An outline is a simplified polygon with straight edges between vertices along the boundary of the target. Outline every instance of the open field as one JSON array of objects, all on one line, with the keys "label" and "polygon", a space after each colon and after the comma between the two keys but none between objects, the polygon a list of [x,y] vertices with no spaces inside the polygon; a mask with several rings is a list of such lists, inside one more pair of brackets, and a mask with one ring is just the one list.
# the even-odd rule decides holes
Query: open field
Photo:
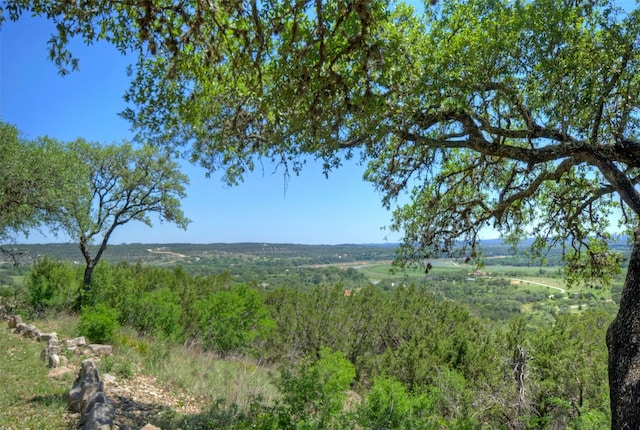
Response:
[{"label": "open field", "polygon": [[[374,284],[385,290],[390,290],[411,283],[433,289],[434,293],[446,299],[467,304],[480,315],[492,319],[507,319],[518,315],[527,314],[531,320],[548,323],[554,315],[565,313],[575,313],[595,307],[604,308],[611,312],[616,310],[611,288],[594,289],[583,285],[568,287],[562,276],[562,267],[536,267],[501,265],[488,265],[477,270],[472,266],[463,264],[450,260],[434,260],[429,273],[417,268],[394,272],[391,264],[387,262],[369,262],[358,267],[359,272],[363,274]],[[622,283],[620,278],[616,284]]]}]

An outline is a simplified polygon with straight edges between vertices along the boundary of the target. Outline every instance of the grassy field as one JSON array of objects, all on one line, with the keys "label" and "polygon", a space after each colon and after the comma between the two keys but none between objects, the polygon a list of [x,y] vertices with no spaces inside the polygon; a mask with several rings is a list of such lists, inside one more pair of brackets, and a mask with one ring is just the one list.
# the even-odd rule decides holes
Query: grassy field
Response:
[{"label": "grassy field", "polygon": [[[0,328],[0,351],[3,351],[3,357],[0,361],[0,424],[1,430],[42,429],[57,429],[74,428],[77,423],[71,422],[65,412],[69,390],[73,384],[75,373],[69,373],[59,378],[48,377],[49,370],[39,356],[44,346],[33,339],[27,339],[13,334],[4,322]],[[38,326],[47,331],[56,327],[41,322]]]},{"label": "grassy field", "polygon": [[[576,295],[593,294],[598,300],[607,300],[611,298],[610,289],[595,289],[579,285],[568,288],[562,276],[561,267],[535,267],[500,265],[486,265],[479,270],[487,273],[489,279],[504,279],[510,281],[513,288],[525,288],[534,291],[542,291],[557,295],[561,292],[557,288],[565,289],[566,298]],[[382,284],[401,281],[421,283],[430,276],[445,276],[457,273],[468,273],[470,277],[474,277],[471,273],[476,269],[472,266],[462,264],[449,260],[437,260],[432,263],[433,267],[426,275],[423,268],[416,268],[392,271],[393,267],[389,262],[381,263],[373,262],[359,266],[358,270],[374,283]],[[516,279],[526,281],[526,283],[511,281]],[[547,285],[556,288],[550,288],[535,284]]]}]

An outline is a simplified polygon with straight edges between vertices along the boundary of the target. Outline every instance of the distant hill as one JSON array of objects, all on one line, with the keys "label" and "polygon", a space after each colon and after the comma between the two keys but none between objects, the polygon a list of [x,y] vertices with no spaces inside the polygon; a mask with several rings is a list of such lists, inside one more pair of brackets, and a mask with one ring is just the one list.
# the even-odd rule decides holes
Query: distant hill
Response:
[{"label": "distant hill", "polygon": [[[105,260],[112,262],[126,261],[133,263],[140,261],[152,264],[178,260],[191,261],[205,258],[226,257],[233,255],[249,257],[292,258],[299,258],[314,262],[328,260],[356,261],[361,260],[388,260],[394,258],[397,244],[362,244],[318,245],[261,243],[225,243],[203,244],[174,243],[162,244],[136,244],[127,244],[109,245],[103,256]],[[33,244],[13,245],[6,248],[15,255],[21,264],[28,264],[44,256],[81,263],[82,257],[76,244]],[[8,256],[0,254],[0,263],[8,263],[12,261]]]},{"label": "distant hill", "polygon": [[[102,258],[110,262],[121,262],[157,264],[198,262],[203,259],[234,256],[249,258],[267,257],[272,258],[283,258],[296,260],[301,264],[322,264],[338,262],[388,260],[394,259],[397,243],[341,244],[333,245],[310,245],[300,244],[247,242],[245,243],[214,243],[210,244],[166,243],[144,244],[140,243],[109,245]],[[48,244],[30,244],[12,245],[4,248],[13,253],[21,264],[29,264],[45,256],[74,262],[83,263],[77,244],[69,243],[52,243]],[[524,259],[527,248],[533,243],[531,239],[523,241],[516,249],[499,239],[485,239],[480,242],[483,255],[488,257],[520,255]],[[613,249],[623,253],[628,252],[630,248],[627,236],[619,236],[612,245]],[[550,257],[558,258],[563,250],[558,247],[549,253]],[[13,261],[7,256],[0,253],[0,264]]]}]

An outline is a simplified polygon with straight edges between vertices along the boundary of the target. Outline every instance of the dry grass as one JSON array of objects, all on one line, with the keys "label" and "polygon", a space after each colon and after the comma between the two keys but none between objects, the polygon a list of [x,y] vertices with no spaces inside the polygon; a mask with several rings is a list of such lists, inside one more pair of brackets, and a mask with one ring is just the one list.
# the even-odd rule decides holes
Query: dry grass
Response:
[{"label": "dry grass", "polygon": [[258,398],[264,403],[272,403],[279,394],[272,382],[271,369],[256,362],[242,358],[221,359],[212,354],[175,346],[168,348],[160,353],[156,349],[164,347],[160,344],[156,344],[151,347],[147,358],[145,369],[163,383],[180,389],[193,397],[209,403],[221,400],[228,406],[233,404],[242,410],[248,407],[250,403]]}]

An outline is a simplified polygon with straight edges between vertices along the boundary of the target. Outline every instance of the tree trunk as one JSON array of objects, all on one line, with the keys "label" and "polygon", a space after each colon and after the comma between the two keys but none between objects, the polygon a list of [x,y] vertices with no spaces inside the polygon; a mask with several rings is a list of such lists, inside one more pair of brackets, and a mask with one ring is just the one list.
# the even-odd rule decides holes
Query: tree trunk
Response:
[{"label": "tree trunk", "polygon": [[627,274],[623,290],[618,314],[607,330],[607,343],[609,356],[608,366],[612,420],[612,430],[631,429],[635,430],[640,429],[640,229],[636,231]]},{"label": "tree trunk", "polygon": [[83,281],[84,283],[84,289],[87,290],[91,283],[93,270],[94,270],[95,266],[93,263],[88,263],[85,268]]}]

